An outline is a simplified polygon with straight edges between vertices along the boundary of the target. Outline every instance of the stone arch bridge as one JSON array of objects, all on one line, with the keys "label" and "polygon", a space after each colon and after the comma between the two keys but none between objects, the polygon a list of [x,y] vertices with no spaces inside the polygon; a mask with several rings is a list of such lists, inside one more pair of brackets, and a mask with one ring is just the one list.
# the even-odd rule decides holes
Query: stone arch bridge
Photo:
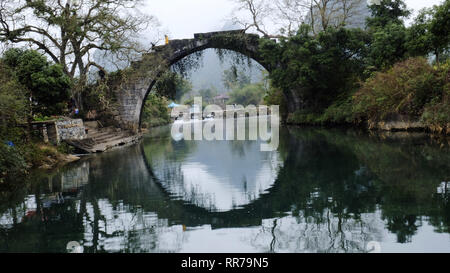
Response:
[{"label": "stone arch bridge", "polygon": [[172,65],[187,56],[210,48],[231,50],[242,54],[254,60],[260,64],[270,73],[271,69],[270,65],[264,61],[259,50],[259,43],[262,38],[254,34],[247,34],[243,30],[203,33],[194,34],[194,39],[171,40],[167,45],[154,47],[152,52],[144,55],[140,61],[133,63],[131,67],[127,69],[116,88],[115,92],[118,103],[118,114],[117,119],[123,129],[131,130],[137,132],[140,127],[143,105],[148,95],[158,79],[158,77]]}]

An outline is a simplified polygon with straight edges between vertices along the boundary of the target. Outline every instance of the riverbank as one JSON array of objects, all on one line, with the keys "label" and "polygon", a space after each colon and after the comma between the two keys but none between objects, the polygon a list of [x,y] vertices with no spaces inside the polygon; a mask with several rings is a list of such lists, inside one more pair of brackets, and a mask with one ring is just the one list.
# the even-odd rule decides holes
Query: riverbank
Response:
[{"label": "riverbank", "polygon": [[398,131],[424,131],[446,135],[450,135],[450,62],[432,65],[424,58],[411,58],[396,64],[391,68],[384,71],[376,72],[363,82],[357,83],[353,89],[348,89],[333,98],[329,98],[327,103],[312,105],[306,102],[296,108],[295,112],[289,114],[286,120],[286,124],[321,125],[336,125],[361,126],[371,130]]},{"label": "riverbank", "polygon": [[71,154],[72,149],[68,145],[64,144],[57,147],[34,140],[22,143],[9,141],[9,142],[0,144],[0,183],[17,181],[26,176],[30,172],[37,169],[47,170],[51,170],[73,162],[78,161],[80,157]]},{"label": "riverbank", "polygon": [[406,116],[398,115],[391,115],[390,119],[381,120],[377,121],[373,120],[369,120],[360,122],[354,122],[340,121],[325,119],[320,115],[316,115],[311,113],[309,114],[289,114],[285,124],[295,126],[321,126],[330,128],[331,127],[343,127],[360,128],[369,131],[394,132],[423,132],[437,135],[450,136],[450,124],[438,125],[440,124],[426,124],[426,123],[416,119],[412,119]]},{"label": "riverbank", "polygon": [[80,160],[80,157],[72,154],[65,153],[60,150],[56,146],[50,145],[39,143],[41,144],[37,144],[38,148],[43,152],[43,156],[40,164],[34,168],[47,170],[51,170],[76,161]]}]

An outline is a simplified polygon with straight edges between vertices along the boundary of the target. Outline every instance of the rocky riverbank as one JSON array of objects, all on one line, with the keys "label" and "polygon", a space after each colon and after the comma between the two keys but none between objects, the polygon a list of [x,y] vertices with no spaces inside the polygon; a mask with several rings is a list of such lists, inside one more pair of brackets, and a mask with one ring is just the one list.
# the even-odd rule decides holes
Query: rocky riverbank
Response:
[{"label": "rocky riverbank", "polygon": [[388,119],[380,121],[376,121],[368,120],[367,125],[369,130],[395,131],[426,131],[438,134],[450,135],[450,123],[444,126],[436,125],[432,125],[426,124],[419,120],[415,120],[401,115],[392,116]]},{"label": "rocky riverbank", "polygon": [[71,154],[67,154],[60,151],[54,146],[45,144],[39,144],[37,148],[41,150],[43,154],[40,165],[35,166],[35,168],[47,170],[49,170],[80,160],[80,157]]}]

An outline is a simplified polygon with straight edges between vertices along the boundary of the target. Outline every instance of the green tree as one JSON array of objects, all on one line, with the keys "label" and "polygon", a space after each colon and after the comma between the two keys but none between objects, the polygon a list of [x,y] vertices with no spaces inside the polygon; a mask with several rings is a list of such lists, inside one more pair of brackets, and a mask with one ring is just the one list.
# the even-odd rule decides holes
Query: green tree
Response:
[{"label": "green tree", "polygon": [[432,52],[435,56],[437,64],[441,61],[441,56],[448,52],[450,47],[450,0],[446,0],[442,5],[427,9],[423,9],[415,19],[414,23],[408,30],[408,41],[407,45],[411,55],[417,56],[426,55]]},{"label": "green tree", "polygon": [[392,23],[387,25],[382,28],[376,28],[372,34],[372,40],[370,45],[369,62],[376,70],[379,70],[391,67],[395,63],[400,61],[406,58],[408,50],[407,45],[407,29],[401,24]]},{"label": "green tree", "polygon": [[[83,87],[87,82],[87,76],[92,66],[104,71],[103,67],[90,58],[94,51],[111,54],[118,60],[130,61],[143,51],[138,42],[140,38],[139,31],[146,29],[151,24],[156,24],[154,18],[143,15],[138,12],[143,0],[107,0],[85,1],[63,0],[2,0],[0,6],[0,41],[15,43],[26,43],[43,52],[55,63],[61,65],[63,72],[73,79],[79,77],[78,86]],[[73,96],[81,107],[81,88],[73,88]]]},{"label": "green tree", "polygon": [[283,119],[285,119],[287,114],[288,114],[288,111],[286,103],[286,98],[282,91],[278,88],[276,88],[272,86],[270,86],[266,91],[266,92],[263,98],[264,104],[268,106],[277,105],[280,107],[280,112]]},{"label": "green tree", "polygon": [[165,125],[171,122],[168,106],[168,99],[155,93],[150,93],[145,103],[145,107],[144,105],[142,120],[144,127],[152,127]]},{"label": "green tree", "polygon": [[69,77],[63,72],[63,68],[59,65],[48,62],[45,56],[33,50],[10,49],[6,51],[3,57],[3,61],[13,70],[19,81],[27,90],[27,97],[32,99],[32,113],[40,113],[44,115],[50,115],[61,114],[65,107],[70,97],[69,91],[72,85]]},{"label": "green tree", "polygon": [[27,170],[27,166],[26,162],[20,152],[16,147],[10,147],[1,142],[0,145],[0,185],[4,182],[18,181],[18,178],[22,177],[26,174]]},{"label": "green tree", "polygon": [[369,58],[368,62],[369,64],[368,71],[380,70],[383,69],[388,68],[397,62],[402,60],[406,57],[407,49],[406,40],[407,42],[407,31],[402,20],[411,14],[403,0],[381,0],[380,4],[373,4],[368,7],[371,11],[371,17],[366,18],[367,27],[372,39],[370,45]]},{"label": "green tree", "polygon": [[0,60],[0,132],[5,131],[4,129],[10,128],[17,125],[17,123],[21,122],[25,122],[28,111],[28,106],[25,93],[25,87],[20,84],[11,68],[7,66],[4,62]]},{"label": "green tree", "polygon": [[314,111],[320,111],[331,104],[336,97],[340,94],[349,92],[354,89],[358,78],[362,77],[362,73],[366,60],[368,37],[364,31],[356,29],[348,29],[342,28],[338,29],[330,28],[316,36],[311,35],[309,26],[303,24],[297,34],[287,39],[281,39],[280,43],[268,40],[264,41],[261,45],[261,50],[264,57],[275,69],[271,70],[270,78],[275,87],[279,88],[286,94],[293,94],[288,96],[289,103],[295,100],[299,101],[301,105],[295,105],[295,109],[290,110],[308,109]]},{"label": "green tree", "polygon": [[162,75],[156,84],[156,92],[160,95],[179,102],[183,96],[192,91],[192,84],[187,80],[177,73],[169,71]]},{"label": "green tree", "polygon": [[450,0],[446,0],[442,5],[434,7],[435,12],[432,20],[430,24],[430,31],[433,37],[433,49],[436,56],[437,61],[439,64],[439,57],[441,53],[448,53],[450,46]]},{"label": "green tree", "polygon": [[415,19],[413,24],[408,28],[407,33],[407,45],[409,54],[413,56],[422,56],[426,55],[431,52],[432,42],[432,35],[429,30],[432,17],[432,9],[422,9],[419,14]]},{"label": "green tree", "polygon": [[390,24],[403,24],[402,19],[407,17],[410,15],[410,11],[406,9],[406,4],[401,0],[381,0],[379,4],[373,4],[369,6],[372,16],[367,18],[366,22],[368,28],[383,28]]}]

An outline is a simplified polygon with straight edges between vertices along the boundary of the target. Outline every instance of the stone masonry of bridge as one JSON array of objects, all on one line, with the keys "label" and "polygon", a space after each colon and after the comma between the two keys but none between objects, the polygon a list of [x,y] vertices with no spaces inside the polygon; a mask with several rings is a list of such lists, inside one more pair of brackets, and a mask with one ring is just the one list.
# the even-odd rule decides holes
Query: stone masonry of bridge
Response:
[{"label": "stone masonry of bridge", "polygon": [[[269,63],[265,62],[260,52],[259,47],[261,39],[258,35],[252,34],[246,34],[244,30],[227,31],[194,34],[194,39],[170,40],[168,44],[154,47],[151,53],[144,55],[141,60],[132,64],[130,68],[126,69],[128,76],[120,81],[117,88],[114,89],[118,103],[118,114],[115,119],[119,122],[121,128],[137,133],[140,129],[143,105],[149,93],[162,73],[168,70],[171,65],[192,54],[209,48],[229,50],[240,53],[254,60],[260,64],[270,73],[272,69]],[[301,108],[301,102],[294,89],[284,93],[287,101],[289,113]]]},{"label": "stone masonry of bridge", "polygon": [[154,47],[151,53],[145,54],[141,60],[132,64],[131,68],[128,73],[130,77],[121,82],[118,88],[115,89],[116,97],[118,101],[118,110],[119,114],[116,119],[118,120],[122,128],[136,132],[140,129],[140,125],[143,105],[148,94],[151,90],[159,76],[173,64],[185,57],[191,54],[210,48],[231,50],[242,54],[253,59],[259,63],[270,72],[270,68],[261,57],[258,51],[260,36],[252,34],[245,34],[243,30],[237,30],[235,31],[215,32],[195,34],[193,39],[172,40],[166,45]]}]

